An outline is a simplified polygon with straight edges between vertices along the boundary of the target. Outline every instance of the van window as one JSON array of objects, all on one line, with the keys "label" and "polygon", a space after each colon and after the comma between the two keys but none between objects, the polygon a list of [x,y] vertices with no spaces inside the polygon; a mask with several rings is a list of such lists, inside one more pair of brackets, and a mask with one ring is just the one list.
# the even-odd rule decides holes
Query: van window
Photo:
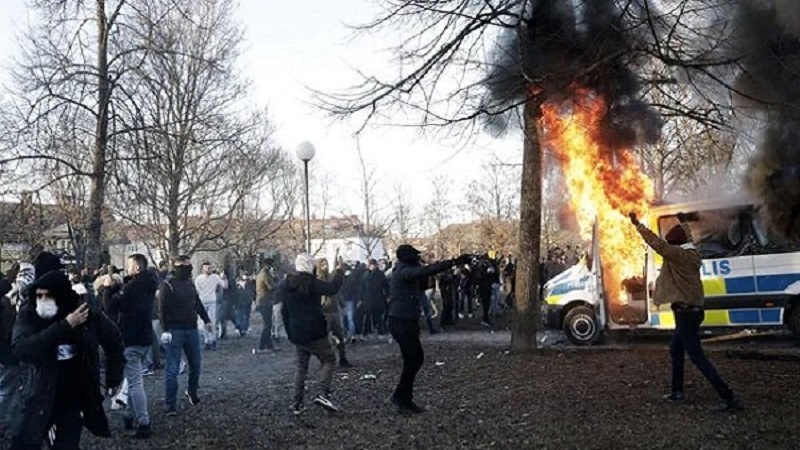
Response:
[{"label": "van window", "polygon": [[[727,257],[800,251],[800,242],[791,242],[766,226],[758,208],[751,205],[732,208],[691,212],[686,213],[690,230],[696,247],[703,258],[710,259]],[[659,233],[663,238],[672,227],[678,224],[677,214],[659,217]]]},{"label": "van window", "polygon": [[[743,255],[751,251],[752,233],[749,219],[742,220],[749,215],[750,206],[742,207],[700,211],[690,211],[685,213],[695,246],[703,258],[709,259]],[[677,214],[659,217],[659,234],[663,237],[678,223]]]}]

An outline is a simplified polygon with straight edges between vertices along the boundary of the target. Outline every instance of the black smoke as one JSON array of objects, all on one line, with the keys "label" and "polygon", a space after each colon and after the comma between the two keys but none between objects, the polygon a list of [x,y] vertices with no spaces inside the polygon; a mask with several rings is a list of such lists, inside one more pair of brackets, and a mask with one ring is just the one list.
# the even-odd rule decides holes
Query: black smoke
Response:
[{"label": "black smoke", "polygon": [[764,213],[772,229],[793,240],[800,239],[800,5],[797,0],[741,0],[738,5],[734,23],[736,32],[735,43],[731,57],[738,61],[741,70],[734,87],[738,105],[758,109],[763,113],[767,125],[755,155],[751,159],[746,176],[746,186],[762,200]]},{"label": "black smoke", "polygon": [[[484,106],[489,110],[497,110],[535,96],[551,101],[566,100],[573,97],[576,89],[589,89],[605,99],[607,107],[599,132],[601,141],[609,150],[658,141],[660,135],[661,121],[657,112],[642,100],[640,79],[636,71],[641,69],[645,54],[644,47],[652,41],[652,28],[641,19],[645,16],[646,0],[536,0],[522,3],[528,5],[522,13],[522,27],[508,29],[501,34],[491,58],[489,74],[485,82],[489,93]],[[505,125],[500,120],[489,125]]]}]

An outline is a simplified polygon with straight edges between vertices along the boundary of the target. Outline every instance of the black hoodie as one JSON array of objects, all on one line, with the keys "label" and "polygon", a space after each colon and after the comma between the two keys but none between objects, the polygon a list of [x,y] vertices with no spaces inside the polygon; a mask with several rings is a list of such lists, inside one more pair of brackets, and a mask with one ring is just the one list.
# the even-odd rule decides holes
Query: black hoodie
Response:
[{"label": "black hoodie", "polygon": [[135,346],[151,346],[153,337],[152,322],[155,300],[155,293],[158,287],[158,281],[155,275],[146,269],[145,271],[126,278],[124,286],[102,287],[100,294],[102,302],[106,306],[109,317],[118,324],[122,332],[126,347]]},{"label": "black hoodie", "polygon": [[321,296],[335,296],[342,285],[343,275],[342,270],[337,270],[334,279],[329,282],[323,281],[307,273],[296,273],[288,275],[285,283],[282,287],[281,297],[284,302],[282,312],[284,323],[288,338],[292,343],[301,345],[310,343],[324,338],[328,335],[326,319],[322,311]]}]

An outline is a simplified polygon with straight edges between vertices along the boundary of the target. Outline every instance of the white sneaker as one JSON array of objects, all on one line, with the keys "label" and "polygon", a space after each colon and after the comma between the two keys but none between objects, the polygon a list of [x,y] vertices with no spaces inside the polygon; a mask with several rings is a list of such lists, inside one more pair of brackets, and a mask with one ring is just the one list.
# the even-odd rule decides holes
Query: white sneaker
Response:
[{"label": "white sneaker", "polygon": [[320,394],[314,399],[314,403],[321,406],[326,409],[332,412],[339,412],[340,410],[326,395]]}]

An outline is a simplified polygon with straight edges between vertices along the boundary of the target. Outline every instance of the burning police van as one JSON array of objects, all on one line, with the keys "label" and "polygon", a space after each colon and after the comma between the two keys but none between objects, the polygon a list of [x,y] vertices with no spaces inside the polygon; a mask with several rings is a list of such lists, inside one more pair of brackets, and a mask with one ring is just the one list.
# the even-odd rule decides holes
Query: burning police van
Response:
[{"label": "burning police van", "polygon": [[[686,217],[697,249],[703,259],[701,277],[705,294],[705,317],[703,327],[788,327],[796,336],[800,336],[800,244],[789,242],[768,230],[760,215],[759,204],[739,201],[718,200],[653,207],[645,219],[648,226],[662,237],[678,222],[677,215],[681,211]],[[622,288],[610,289],[604,277],[604,267],[595,228],[591,254],[576,265],[546,283],[543,292],[542,316],[546,326],[563,330],[570,341],[578,345],[588,345],[596,342],[604,330],[656,329],[667,330],[674,328],[674,317],[668,305],[654,305],[653,290],[663,259],[642,242],[641,251],[641,272],[622,281]],[[618,292],[617,298],[611,298],[608,292]]]}]

